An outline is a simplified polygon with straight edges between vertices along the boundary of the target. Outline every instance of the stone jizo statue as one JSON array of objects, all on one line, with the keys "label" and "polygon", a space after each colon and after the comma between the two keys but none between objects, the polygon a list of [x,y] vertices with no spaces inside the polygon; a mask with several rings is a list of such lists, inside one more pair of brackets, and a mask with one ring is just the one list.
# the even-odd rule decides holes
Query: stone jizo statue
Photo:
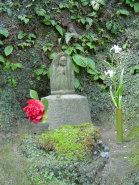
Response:
[{"label": "stone jizo statue", "polygon": [[50,79],[51,94],[73,94],[75,92],[74,87],[74,72],[73,68],[72,63],[67,53],[61,52],[56,57],[52,62],[51,68]]}]

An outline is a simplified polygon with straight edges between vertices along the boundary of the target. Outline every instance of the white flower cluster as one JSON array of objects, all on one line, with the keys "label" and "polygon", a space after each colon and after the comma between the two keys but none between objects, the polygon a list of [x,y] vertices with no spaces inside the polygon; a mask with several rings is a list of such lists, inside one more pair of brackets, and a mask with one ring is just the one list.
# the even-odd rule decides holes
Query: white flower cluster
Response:
[{"label": "white flower cluster", "polygon": [[104,74],[109,76],[111,79],[115,73],[113,70],[107,70],[109,71],[104,71]]},{"label": "white flower cluster", "polygon": [[120,53],[122,51],[122,47],[121,49],[118,45],[114,45],[110,50],[110,52],[114,51],[116,53]]}]

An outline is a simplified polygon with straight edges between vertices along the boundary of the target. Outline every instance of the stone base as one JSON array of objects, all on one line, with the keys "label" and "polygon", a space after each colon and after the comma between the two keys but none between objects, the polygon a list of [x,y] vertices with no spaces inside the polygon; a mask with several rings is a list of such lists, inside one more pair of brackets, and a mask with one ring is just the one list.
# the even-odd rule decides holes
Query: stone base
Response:
[{"label": "stone base", "polygon": [[51,95],[46,97],[48,100],[48,112],[47,110],[48,118],[46,123],[50,124],[49,125],[49,129],[53,129],[58,128],[63,125],[76,125],[84,123],[91,123],[91,118],[88,103],[87,98],[84,96],[82,96],[74,94],[69,94],[71,95]]}]

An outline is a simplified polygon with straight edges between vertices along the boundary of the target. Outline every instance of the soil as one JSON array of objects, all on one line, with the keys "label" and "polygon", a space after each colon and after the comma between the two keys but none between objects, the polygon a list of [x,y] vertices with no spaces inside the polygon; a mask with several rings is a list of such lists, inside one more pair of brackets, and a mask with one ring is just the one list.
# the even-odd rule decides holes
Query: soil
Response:
[{"label": "soil", "polygon": [[[44,129],[44,127],[36,125],[31,125],[27,122],[26,122],[21,126],[16,126],[18,127],[12,129],[8,132],[7,133],[3,132],[0,133],[0,137],[2,138],[0,142],[0,178],[0,184],[3,185],[30,185],[31,183],[28,178],[27,174],[27,170],[30,164],[29,163],[26,159],[21,153],[19,149],[20,144],[23,136],[26,134],[32,133],[37,134],[35,133],[39,132]],[[115,129],[110,127],[99,127],[100,130],[102,135],[102,139],[107,146],[109,146],[110,150],[110,155],[109,162],[108,162],[100,175],[103,179],[107,179],[111,177],[119,181],[126,177],[127,173],[131,171],[127,157],[130,153],[130,150],[128,146],[129,146],[130,142],[118,143],[117,144],[115,139],[116,137]],[[107,182],[101,183],[105,185],[111,184]],[[110,185],[114,185],[115,183],[114,182]]]},{"label": "soil", "polygon": [[[102,137],[103,142],[108,146],[109,146],[110,150],[110,157],[108,162],[103,170],[102,175],[104,179],[107,179],[107,177],[116,179],[117,183],[118,182],[127,177],[128,173],[131,171],[131,167],[128,160],[128,156],[129,156],[131,152],[129,147],[130,143],[130,141],[126,141],[122,143],[117,143],[116,140],[116,132],[114,127],[108,127],[104,126],[106,127],[99,127]],[[123,134],[126,134],[126,130],[125,133]],[[107,183],[106,185],[108,185]]]}]

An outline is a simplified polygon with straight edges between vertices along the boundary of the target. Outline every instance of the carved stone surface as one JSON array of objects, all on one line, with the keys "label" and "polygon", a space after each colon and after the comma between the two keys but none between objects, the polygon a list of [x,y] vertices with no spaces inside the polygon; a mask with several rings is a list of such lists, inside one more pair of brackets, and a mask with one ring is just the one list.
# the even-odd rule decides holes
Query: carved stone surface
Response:
[{"label": "carved stone surface", "polygon": [[69,94],[71,95],[51,95],[46,97],[48,100],[48,104],[49,104],[47,113],[48,115],[47,123],[49,124],[49,129],[53,129],[58,128],[63,125],[76,125],[84,123],[91,123],[91,118],[89,109],[88,104],[87,98],[84,96],[82,96],[74,94]]},{"label": "carved stone surface", "polygon": [[72,63],[69,56],[66,53],[62,52],[57,55],[57,56],[52,62],[50,79],[51,93],[51,95],[46,97],[48,100],[48,111],[47,109],[48,118],[46,122],[47,125],[49,125],[49,129],[54,129],[58,128],[63,125],[76,125],[84,123],[91,123],[91,119],[87,98],[84,96],[82,96],[75,94],[74,85],[74,72],[73,68]]},{"label": "carved stone surface", "polygon": [[73,94],[75,92],[74,87],[74,72],[73,68],[72,63],[67,53],[62,52],[57,55],[57,57],[52,61],[50,77],[50,82],[51,94]]}]

